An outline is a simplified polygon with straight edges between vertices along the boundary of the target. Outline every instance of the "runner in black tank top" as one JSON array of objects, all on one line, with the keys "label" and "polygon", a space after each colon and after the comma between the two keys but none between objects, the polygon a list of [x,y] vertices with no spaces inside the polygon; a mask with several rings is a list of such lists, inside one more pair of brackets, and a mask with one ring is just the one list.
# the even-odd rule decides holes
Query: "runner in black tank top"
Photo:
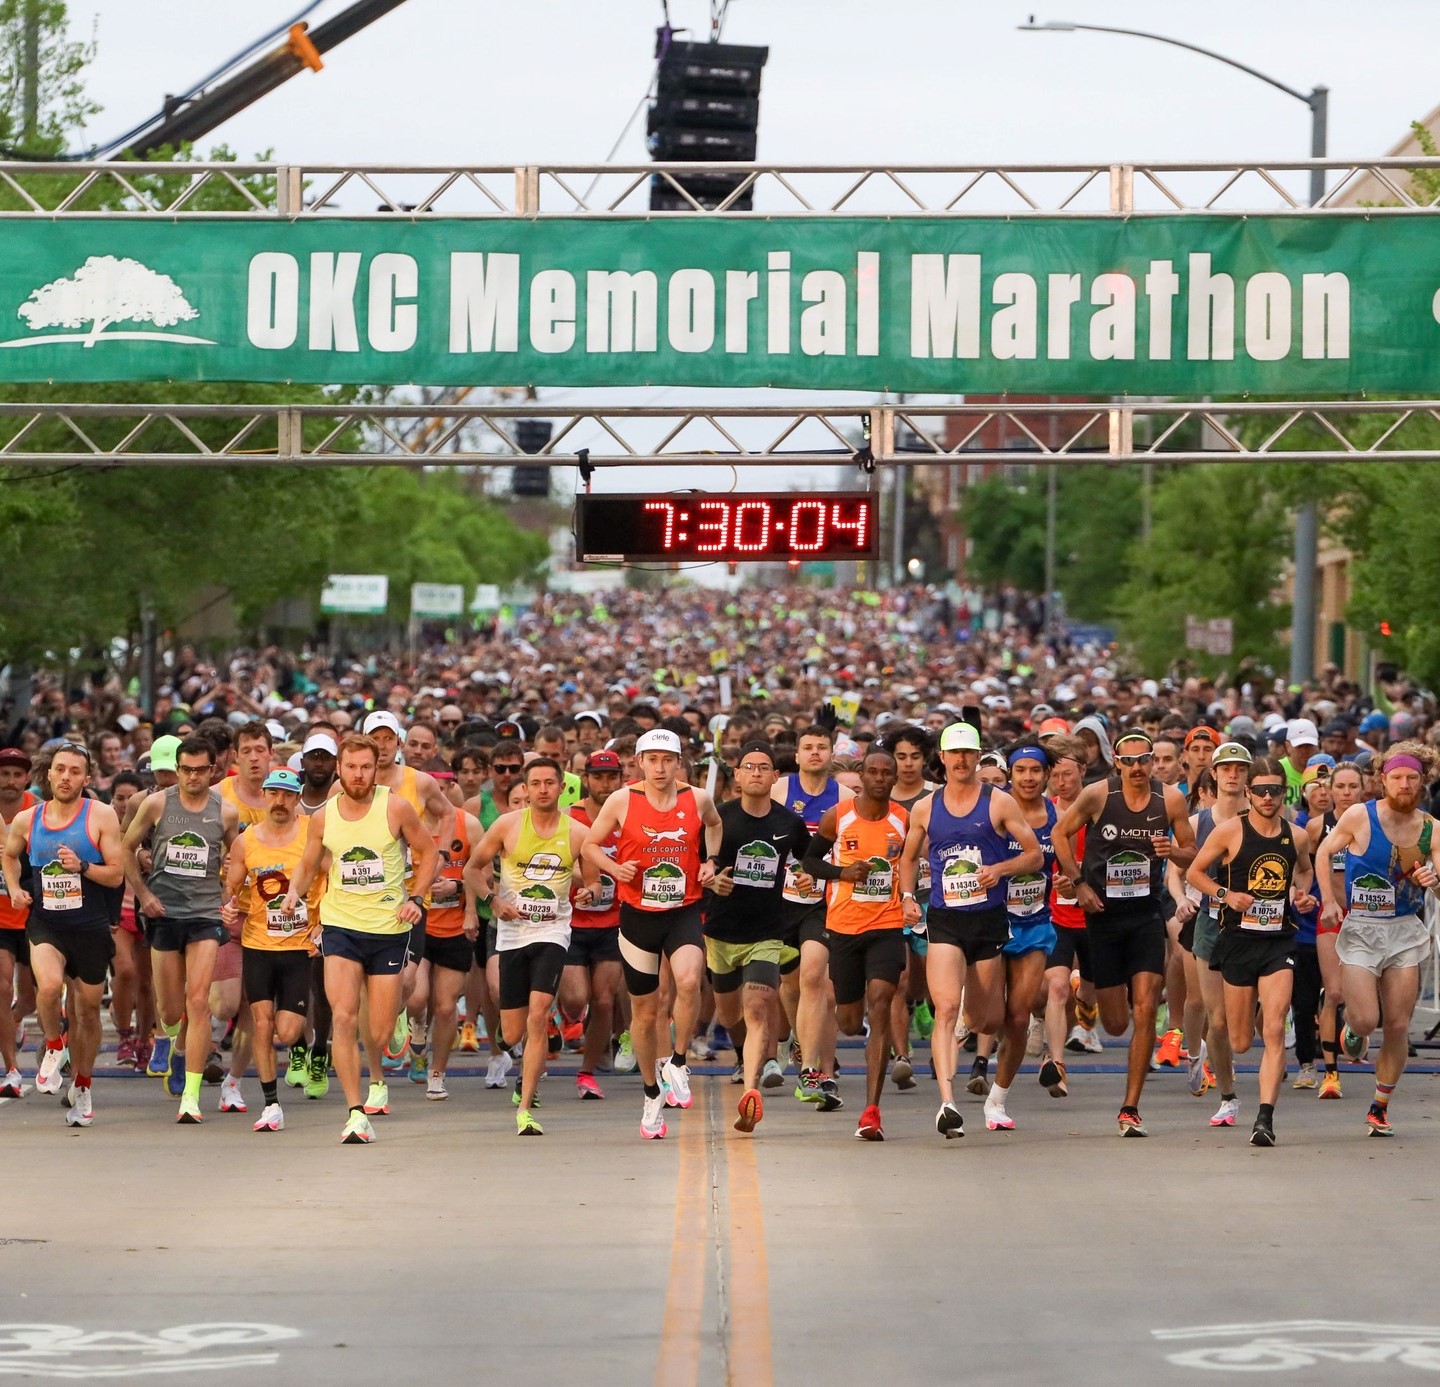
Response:
[{"label": "runner in black tank top", "polygon": [[1249,779],[1250,814],[1224,822],[1210,836],[1187,873],[1187,882],[1221,902],[1221,933],[1216,956],[1223,977],[1229,1040],[1235,1054],[1248,1052],[1254,1038],[1257,993],[1261,1010],[1265,1053],[1259,1069],[1260,1107],[1249,1142],[1265,1148],[1274,1145],[1273,1113],[1285,1071],[1285,1021],[1292,999],[1294,957],[1292,943],[1297,928],[1293,912],[1314,909],[1317,903],[1310,890],[1313,874],[1307,837],[1282,817],[1286,781],[1283,768],[1270,757],[1253,762]]}]

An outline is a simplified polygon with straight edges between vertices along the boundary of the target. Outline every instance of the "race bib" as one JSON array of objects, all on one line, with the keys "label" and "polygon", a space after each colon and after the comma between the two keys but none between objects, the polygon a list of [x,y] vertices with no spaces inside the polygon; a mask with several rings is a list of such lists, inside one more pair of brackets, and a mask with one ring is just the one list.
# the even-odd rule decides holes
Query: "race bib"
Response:
[{"label": "race bib", "polygon": [[196,833],[184,832],[167,841],[162,869],[166,874],[190,878],[203,878],[209,874],[209,847],[206,841]]},{"label": "race bib", "polygon": [[919,859],[916,893],[923,902],[932,889],[933,881],[928,854]]},{"label": "race bib", "polygon": [[1283,898],[1255,898],[1242,915],[1239,928],[1246,930],[1271,932],[1280,930],[1283,926],[1285,910],[1285,902]]},{"label": "race bib", "polygon": [[1397,913],[1397,901],[1395,885],[1387,878],[1374,873],[1368,873],[1356,878],[1351,885],[1350,896],[1350,911],[1378,918],[1394,918]]},{"label": "race bib", "polygon": [[941,878],[943,903],[946,908],[962,908],[982,903],[987,899],[988,891],[979,884],[977,874],[983,864],[981,850],[977,847],[958,847],[946,849]]},{"label": "race bib", "polygon": [[895,879],[893,864],[885,857],[875,856],[865,860],[869,870],[864,880],[852,884],[852,899],[861,902],[873,903],[886,902],[892,899]]},{"label": "race bib", "polygon": [[291,937],[298,932],[308,930],[309,926],[308,910],[305,901],[298,901],[296,910],[292,913],[283,910],[284,896],[266,902],[266,933],[269,938],[283,939]]},{"label": "race bib", "polygon": [[1007,890],[1007,909],[1010,916],[1021,917],[1035,915],[1044,909],[1047,880],[1041,873],[1016,875],[1008,879]]},{"label": "race bib", "polygon": [[42,907],[48,911],[67,911],[81,909],[83,896],[81,878],[78,872],[72,872],[62,867],[58,861],[52,861],[40,870]]},{"label": "race bib", "polygon": [[686,883],[682,870],[673,863],[661,861],[644,871],[641,878],[641,889],[640,902],[643,908],[665,910],[677,908],[684,903]]},{"label": "race bib", "polygon": [[554,889],[542,883],[535,883],[522,889],[516,894],[515,901],[524,922],[534,926],[546,926],[556,922],[559,915],[559,900]]},{"label": "race bib", "polygon": [[598,882],[593,889],[595,894],[591,905],[587,906],[576,905],[576,910],[596,912],[604,911],[612,908],[615,898],[615,884],[611,877],[601,874]]},{"label": "race bib", "polygon": [[340,888],[362,894],[375,894],[385,889],[385,875],[384,864],[379,854],[362,845],[356,845],[342,854],[339,860]]},{"label": "race bib", "polygon": [[[773,845],[763,840],[755,840],[741,847],[737,853],[732,873],[732,877],[736,884],[760,889],[773,887],[779,873],[780,854]],[[787,871],[787,880],[791,879],[793,871]]]},{"label": "race bib", "polygon": [[802,894],[795,883],[799,874],[799,865],[791,860],[786,862],[782,894],[784,899],[794,903],[807,904],[817,904],[825,899],[824,887],[817,881],[809,894]]},{"label": "race bib", "polygon": [[1105,869],[1105,894],[1107,899],[1139,899],[1149,896],[1151,887],[1151,859],[1144,854],[1134,851],[1123,851],[1107,859]]}]

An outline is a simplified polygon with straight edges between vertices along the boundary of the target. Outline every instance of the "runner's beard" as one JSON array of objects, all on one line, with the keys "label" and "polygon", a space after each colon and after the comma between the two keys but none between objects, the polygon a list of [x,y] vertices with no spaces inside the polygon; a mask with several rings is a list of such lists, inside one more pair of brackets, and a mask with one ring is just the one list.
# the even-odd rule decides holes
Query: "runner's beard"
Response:
[{"label": "runner's beard", "polygon": [[1385,797],[1389,806],[1397,813],[1409,813],[1414,811],[1418,808],[1420,800],[1420,793],[1418,789],[1413,792],[1393,792],[1387,791]]}]

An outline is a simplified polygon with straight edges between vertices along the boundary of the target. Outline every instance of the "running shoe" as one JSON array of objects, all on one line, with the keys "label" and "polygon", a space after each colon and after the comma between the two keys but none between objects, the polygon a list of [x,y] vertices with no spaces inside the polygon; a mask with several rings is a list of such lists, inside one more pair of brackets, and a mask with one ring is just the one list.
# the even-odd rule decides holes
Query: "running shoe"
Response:
[{"label": "running shoe", "polygon": [[799,1101],[809,1103],[821,1103],[823,1096],[820,1085],[822,1076],[818,1070],[801,1068],[799,1075],[799,1079],[793,1094]]},{"label": "running shoe", "polygon": [[884,1141],[884,1136],[879,1107],[875,1105],[869,1105],[863,1111],[855,1133],[857,1139],[874,1142]]},{"label": "running shoe", "polygon": [[432,1071],[428,1076],[426,1090],[426,1098],[430,1101],[446,1101],[449,1096],[445,1081],[445,1074],[439,1071]]},{"label": "running shoe", "polygon": [[822,1073],[820,1080],[821,1096],[819,1102],[820,1112],[830,1112],[842,1109],[844,1104],[839,1092],[838,1083],[831,1077]]},{"label": "running shoe", "polygon": [[385,1053],[397,1058],[403,1057],[408,1047],[410,1026],[407,1010],[402,1007],[396,1018],[395,1024],[389,1042],[385,1047]]},{"label": "running shoe", "polygon": [[375,1140],[376,1133],[364,1111],[351,1111],[342,1133],[342,1144],[369,1144]]},{"label": "running shoe", "polygon": [[745,1133],[751,1133],[763,1117],[763,1097],[757,1089],[747,1089],[739,1100],[737,1117],[734,1123],[735,1130]]},{"label": "running shoe", "polygon": [[178,1098],[183,1095],[185,1088],[185,1056],[172,1048],[169,1061],[169,1067],[166,1083],[167,1090],[170,1096]]},{"label": "running shoe", "polygon": [[142,1073],[148,1072],[150,1057],[153,1051],[153,1042],[148,1038],[137,1040],[136,1051],[135,1070]]},{"label": "running shoe", "polygon": [[393,1055],[386,1049],[382,1051],[382,1072],[387,1075],[398,1075],[406,1066],[406,1058],[405,1054]]},{"label": "running shoe", "polygon": [[297,1088],[304,1086],[309,1078],[310,1066],[310,1055],[307,1047],[303,1043],[291,1046],[288,1065],[284,1078],[285,1085]]},{"label": "running shoe", "polygon": [[219,1103],[219,1110],[223,1113],[237,1112],[242,1113],[246,1112],[247,1108],[239,1082],[233,1076],[227,1075],[222,1082]]},{"label": "running shoe", "polygon": [[137,1042],[133,1033],[128,1032],[119,1036],[115,1062],[117,1067],[132,1069],[136,1067]]},{"label": "running shoe", "polygon": [[422,1016],[418,1017],[411,1017],[409,1022],[408,1039],[409,1048],[412,1054],[417,1050],[422,1052],[426,1049],[428,1040],[428,1029]]},{"label": "running shoe", "polygon": [[1131,1107],[1125,1107],[1120,1110],[1117,1119],[1119,1135],[1124,1138],[1143,1138],[1148,1136],[1148,1132],[1141,1119],[1138,1109]]},{"label": "running shoe", "polygon": [[368,1115],[389,1114],[388,1087],[384,1082],[376,1082],[372,1081],[362,1111]]},{"label": "running shoe", "polygon": [[600,1086],[592,1074],[583,1072],[576,1075],[577,1096],[582,1100],[603,1100],[605,1096]]},{"label": "running shoe", "polygon": [[671,1056],[662,1063],[660,1077],[667,1105],[687,1109],[691,1107],[693,1101],[690,1084],[690,1071],[687,1065],[676,1065]]},{"label": "running shoe", "polygon": [[987,1129],[992,1131],[1001,1130],[1013,1130],[1015,1126],[1013,1119],[1009,1117],[1003,1101],[995,1098],[993,1087],[986,1099],[984,1107],[984,1115]]},{"label": "running shoe", "polygon": [[154,1038],[149,1058],[144,1071],[150,1077],[164,1078],[168,1075],[173,1043],[171,1036],[161,1035]]},{"label": "running shoe", "polygon": [[1359,1063],[1363,1062],[1368,1055],[1369,1045],[1369,1036],[1357,1036],[1346,1023],[1342,1028],[1340,1036],[1340,1047],[1343,1052],[1352,1062]]},{"label": "running shoe", "polygon": [[634,1071],[637,1063],[631,1042],[630,1032],[626,1029],[619,1037],[613,1063],[614,1073],[629,1073]]},{"label": "running shoe", "polygon": [[1285,1050],[1294,1050],[1296,1042],[1296,1034],[1294,1024],[1293,1010],[1287,1011],[1284,1038]]},{"label": "running shoe", "polygon": [[1240,1110],[1238,1097],[1222,1101],[1217,1111],[1210,1119],[1210,1126],[1215,1127],[1234,1127]]},{"label": "running shoe", "polygon": [[1321,1079],[1317,1098],[1327,1100],[1337,1100],[1343,1098],[1341,1081],[1338,1071],[1332,1071],[1326,1070]]},{"label": "running shoe", "polygon": [[[785,1081],[784,1072],[777,1058],[772,1058],[765,1061],[760,1078],[761,1088],[772,1089],[782,1087]],[[742,1082],[743,1080],[743,1065],[742,1067]]]},{"label": "running shoe", "polygon": [[[960,1049],[968,1053],[976,1054],[978,1049],[978,1033],[968,1030],[961,1022],[957,1026],[957,1039]],[[959,1033],[963,1031],[963,1036]]]},{"label": "running shoe", "polygon": [[57,1094],[61,1092],[64,1082],[62,1070],[65,1056],[65,1050],[47,1048],[43,1051],[34,1086],[37,1091],[48,1094]]},{"label": "running shoe", "polygon": [[703,1036],[697,1036],[692,1039],[687,1051],[687,1060],[697,1063],[706,1063],[713,1062],[716,1057],[716,1051]]},{"label": "running shoe", "polygon": [[902,1091],[914,1090],[917,1086],[911,1058],[907,1055],[896,1056],[891,1072],[892,1078],[897,1088]]},{"label": "running shoe", "polygon": [[734,1049],[734,1044],[726,1027],[717,1022],[712,1025],[710,1042],[716,1050]]},{"label": "running shoe", "polygon": [[198,1125],[204,1122],[197,1097],[182,1093],[176,1119],[177,1123],[182,1124]]},{"label": "running shoe", "polygon": [[529,1109],[520,1108],[516,1113],[517,1135],[522,1137],[533,1136],[543,1136],[543,1129],[541,1125]]},{"label": "running shoe", "polygon": [[1076,1005],[1076,1017],[1083,1029],[1093,1030],[1099,1022],[1099,1008],[1098,1003],[1087,1003],[1077,1000]]},{"label": "running shoe", "polygon": [[1168,1029],[1162,1036],[1155,1054],[1155,1061],[1159,1066],[1167,1068],[1177,1068],[1181,1064],[1180,1055],[1183,1036],[1179,1029]]},{"label": "running shoe", "polygon": [[1093,1027],[1086,1027],[1083,1032],[1083,1041],[1085,1052],[1095,1054],[1103,1054],[1104,1047],[1097,1030]]},{"label": "running shoe", "polygon": [[733,1085],[743,1085],[744,1081],[744,1067],[743,1062],[737,1063],[730,1076],[730,1083]]},{"label": "running shoe", "polygon": [[798,1074],[802,1072],[803,1062],[803,1052],[797,1037],[792,1033],[789,1042],[789,1064]]},{"label": "running shoe", "polygon": [[3,1080],[0,1080],[0,1098],[18,1098],[22,1096],[23,1088],[23,1078],[20,1071],[15,1068],[10,1068],[4,1075]]},{"label": "running shoe", "polygon": [[312,1052],[309,1065],[309,1076],[304,1087],[305,1096],[309,1099],[322,1099],[328,1092],[329,1085],[328,1070],[328,1056],[322,1052]]},{"label": "running shoe", "polygon": [[492,1055],[487,1068],[484,1086],[488,1089],[496,1089],[503,1088],[513,1067],[513,1061],[508,1053],[502,1051]]},{"label": "running shoe", "polygon": [[935,1124],[937,1132],[948,1140],[964,1137],[963,1117],[953,1102],[947,1102],[942,1104],[937,1113]]},{"label": "running shoe", "polygon": [[410,1054],[409,1077],[411,1082],[418,1084],[423,1084],[427,1082],[428,1068],[423,1050],[418,1051],[412,1047]]},{"label": "running shoe", "polygon": [[1044,1022],[1042,1017],[1032,1016],[1028,1028],[1026,1046],[1026,1054],[1030,1057],[1038,1057],[1044,1052],[1045,1040]]},{"label": "running shoe", "polygon": [[547,1050],[550,1055],[559,1054],[563,1048],[563,1036],[560,1027],[557,1023],[554,1011],[553,1010],[547,1024]]},{"label": "running shoe", "polygon": [[71,1103],[66,1114],[66,1123],[70,1126],[88,1127],[93,1121],[92,1090],[88,1087],[74,1090]]},{"label": "running shoe", "polygon": [[1063,1062],[1048,1058],[1040,1066],[1038,1081],[1041,1086],[1047,1089],[1052,1097],[1061,1098],[1068,1096],[1067,1074]]},{"label": "running shoe", "polygon": [[461,1024],[457,1048],[464,1052],[478,1052],[481,1047],[476,1028],[473,1022],[467,1020]]},{"label": "running shoe", "polygon": [[1269,1148],[1276,1144],[1276,1139],[1271,1118],[1266,1114],[1259,1114],[1255,1119],[1249,1141],[1250,1145]]},{"label": "running shoe", "polygon": [[[521,1104],[522,1090],[522,1078],[517,1077],[514,1084],[512,1092],[512,1105],[519,1108]],[[538,1107],[542,1105],[538,1093],[532,1098],[531,1107]]]},{"label": "running shoe", "polygon": [[1301,1064],[1297,1077],[1292,1085],[1293,1089],[1315,1089],[1319,1083],[1316,1069],[1313,1063]]},{"label": "running shoe", "polygon": [[984,1096],[988,1094],[990,1085],[988,1074],[988,1061],[985,1057],[978,1057],[972,1062],[971,1073],[966,1086],[968,1092],[977,1096]]},{"label": "running shoe", "polygon": [[1374,1137],[1389,1137],[1393,1135],[1393,1129],[1389,1121],[1387,1108],[1377,1103],[1372,1103],[1367,1113],[1366,1124],[1370,1135]]},{"label": "running shoe", "polygon": [[561,1032],[565,1048],[571,1051],[578,1051],[583,1048],[585,1023],[582,1019],[574,1021],[562,1021]]},{"label": "running shoe", "polygon": [[1071,1029],[1065,1044],[1065,1049],[1072,1053],[1083,1053],[1087,1050],[1086,1037],[1086,1028],[1078,1024]]},{"label": "running shoe", "polygon": [[221,1051],[217,1049],[212,1049],[203,1070],[203,1080],[205,1084],[212,1085],[221,1083],[226,1075],[227,1069]]},{"label": "running shoe", "polygon": [[259,1118],[253,1125],[253,1130],[277,1132],[283,1130],[284,1124],[283,1111],[277,1102],[268,1104],[264,1107]]},{"label": "running shoe", "polygon": [[1191,1058],[1188,1065],[1187,1076],[1187,1085],[1192,1095],[1196,1097],[1202,1097],[1207,1088],[1205,1079],[1207,1046],[1202,1040],[1199,1054]]},{"label": "running shoe", "polygon": [[927,1002],[922,1001],[916,1005],[913,1019],[917,1036],[922,1039],[929,1039],[933,1031],[934,1025],[934,1018],[933,1011]]},{"label": "running shoe", "polygon": [[663,1089],[653,1097],[644,1097],[640,1130],[643,1139],[663,1139],[668,1131],[664,1115],[665,1105],[665,1095]]}]

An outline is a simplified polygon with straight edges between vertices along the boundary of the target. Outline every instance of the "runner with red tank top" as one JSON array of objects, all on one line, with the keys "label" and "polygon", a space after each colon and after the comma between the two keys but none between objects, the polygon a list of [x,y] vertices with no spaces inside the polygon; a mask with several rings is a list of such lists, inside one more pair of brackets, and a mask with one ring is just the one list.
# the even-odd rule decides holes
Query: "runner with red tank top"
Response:
[{"label": "runner with red tank top", "polygon": [[[24,1018],[14,1011],[16,970],[29,967],[29,952],[25,933],[28,912],[14,904],[0,877],[0,1097],[19,1098],[22,1092],[22,1077],[17,1066],[17,1029]],[[38,804],[37,797],[25,788],[32,764],[30,758],[19,748],[0,749],[0,827],[6,829],[19,814]],[[20,885],[29,888],[29,858],[22,857],[20,865]]]},{"label": "runner with red tank top", "polygon": [[479,918],[473,895],[465,888],[461,877],[474,847],[484,833],[476,816],[457,810],[453,836],[445,843],[435,834],[441,864],[430,890],[425,930],[425,963],[428,967],[429,1014],[429,1049],[426,1096],[430,1101],[444,1101],[449,1097],[445,1082],[448,1061],[458,1032],[458,1004],[474,960],[474,942],[479,934]]},{"label": "runner with red tank top", "polygon": [[[612,1035],[615,1001],[623,981],[619,940],[620,906],[614,878],[601,872],[591,905],[574,904],[571,937],[557,1000],[563,1021],[576,1021],[585,1016],[584,1046],[575,1085],[580,1099],[601,1100],[605,1096],[594,1076],[602,1055],[608,1053]],[[570,817],[588,830],[610,796],[621,789],[621,762],[613,751],[600,750],[588,755],[582,778],[584,797],[569,809]],[[600,846],[607,858],[613,860],[618,852],[619,836],[616,832]]]},{"label": "runner with red tank top", "polygon": [[[1073,886],[1066,882],[1053,882],[1050,894],[1051,917],[1056,929],[1056,945],[1047,957],[1044,988],[1045,1057],[1040,1069],[1040,1081],[1055,1098],[1069,1096],[1064,1052],[1098,1052],[1103,1048],[1093,1028],[1077,1013],[1074,1025],[1067,1031],[1071,1004],[1093,1007],[1094,998],[1084,914],[1077,903]],[[1053,758],[1048,788],[1050,799],[1062,815],[1080,792],[1085,762],[1083,745],[1067,735],[1050,735],[1041,743]],[[1084,829],[1077,835],[1077,852],[1084,855]],[[1081,983],[1078,992],[1072,983],[1077,972]],[[1098,1018],[1088,1012],[1092,1022]]]},{"label": "runner with red tank top", "polygon": [[[721,820],[711,797],[703,790],[678,784],[677,774],[682,748],[677,734],[658,727],[642,735],[635,744],[642,777],[640,784],[610,796],[588,830],[583,849],[589,885],[600,872],[615,876],[620,903],[619,946],[625,979],[632,998],[632,1039],[646,1091],[640,1131],[647,1140],[665,1136],[664,1105],[689,1107],[692,1101],[685,1055],[697,1023],[704,967],[701,892],[712,878],[723,835]],[[656,1035],[661,954],[668,958],[675,986],[673,1054],[660,1063]],[[619,837],[615,861],[608,858],[603,847],[618,830]]]}]

